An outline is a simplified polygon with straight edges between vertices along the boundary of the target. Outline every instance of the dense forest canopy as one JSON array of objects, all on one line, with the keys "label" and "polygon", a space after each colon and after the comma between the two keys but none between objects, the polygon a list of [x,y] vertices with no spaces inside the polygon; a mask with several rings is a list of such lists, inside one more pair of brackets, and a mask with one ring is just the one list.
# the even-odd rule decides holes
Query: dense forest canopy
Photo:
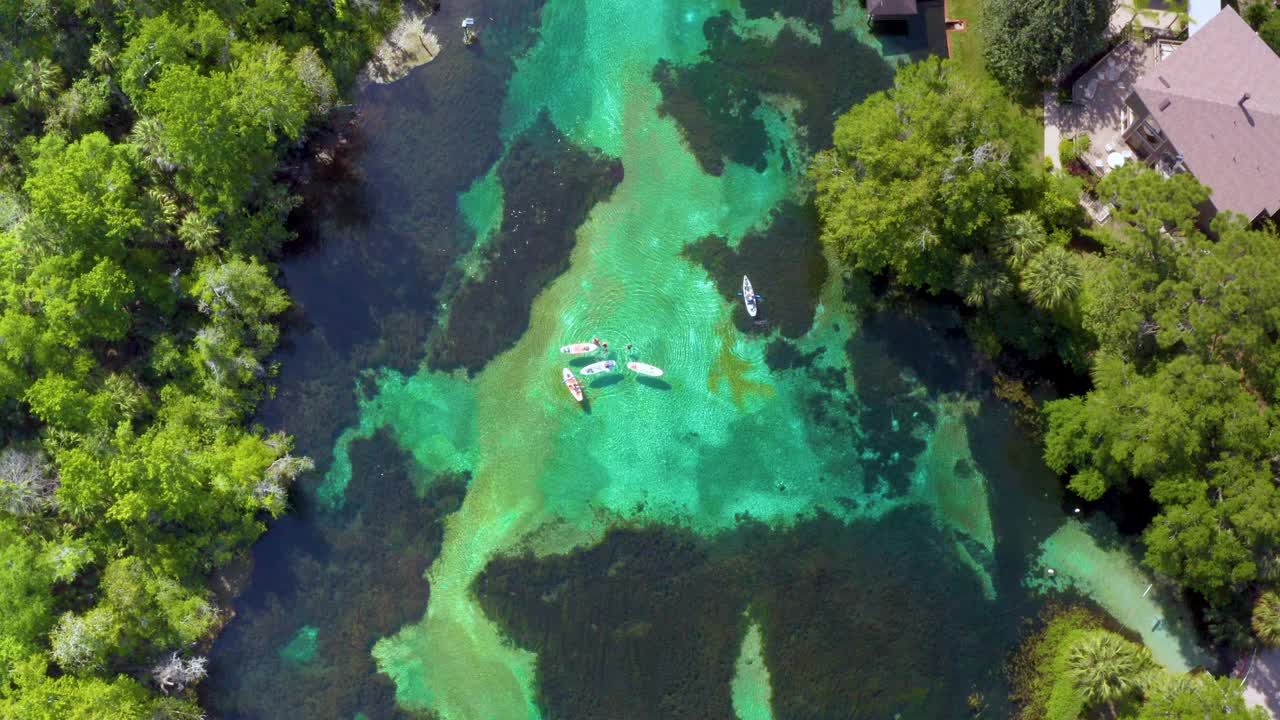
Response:
[{"label": "dense forest canopy", "polygon": [[296,201],[274,176],[281,155],[330,113],[400,9],[394,2],[179,2],[107,3],[1,0],[0,10],[0,448],[0,719],[100,717],[104,707],[120,718],[199,717],[188,688],[204,674],[204,660],[193,652],[223,622],[208,590],[209,574],[261,535],[264,517],[284,511],[288,483],[311,462],[290,454],[290,438],[245,425],[273,376],[269,356],[278,339],[277,319],[290,302],[274,280],[271,259],[291,236],[284,222]]}]

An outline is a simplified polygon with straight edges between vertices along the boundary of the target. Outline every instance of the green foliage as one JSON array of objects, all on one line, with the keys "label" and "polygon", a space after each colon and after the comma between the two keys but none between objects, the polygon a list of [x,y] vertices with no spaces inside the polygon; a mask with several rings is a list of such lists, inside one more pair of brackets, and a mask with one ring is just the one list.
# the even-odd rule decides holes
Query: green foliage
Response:
[{"label": "green foliage", "polygon": [[1158,673],[1147,685],[1146,698],[1137,715],[1137,720],[1165,720],[1173,718],[1194,718],[1198,720],[1266,720],[1269,716],[1262,707],[1247,708],[1240,683],[1232,677],[1213,677],[1205,674],[1183,675],[1168,673]]},{"label": "green foliage", "polygon": [[1258,29],[1258,34],[1274,52],[1280,53],[1280,12],[1273,11],[1270,16]]},{"label": "green foliage", "polygon": [[1013,195],[1033,180],[1026,166],[1033,149],[1020,141],[1018,113],[994,84],[969,77],[949,63],[934,59],[901,68],[892,90],[872,95],[837,121],[833,149],[818,154],[809,170],[817,185],[817,204],[822,216],[822,238],[838,255],[856,268],[875,273],[892,272],[903,285],[935,291],[957,288],[963,293],[990,297],[1000,281],[992,276],[990,260],[973,254],[998,237],[1004,217],[1015,209]]},{"label": "green foliage", "polygon": [[1070,138],[1064,138],[1060,140],[1058,152],[1060,162],[1065,166],[1079,159],[1081,155],[1089,149],[1091,144],[1090,138],[1088,134],[1083,134]]},{"label": "green foliage", "polygon": [[192,703],[175,698],[158,698],[133,679],[123,675],[106,678],[65,675],[55,678],[47,674],[47,663],[41,656],[33,655],[20,664],[0,688],[0,720],[100,720],[105,717],[123,720],[194,720],[204,716]]},{"label": "green foliage", "polygon": [[[1020,141],[1018,110],[998,90],[935,60],[903,68],[892,90],[872,96],[838,120],[832,149],[818,154],[809,170],[815,181],[824,241],[837,256],[856,269],[887,276],[902,287],[955,295],[971,310],[965,325],[979,346],[993,355],[1009,344],[1034,358],[1053,352],[1071,365],[1090,369],[1094,387],[1087,395],[1046,403],[1045,458],[1079,496],[1096,501],[1111,488],[1139,483],[1160,508],[1144,534],[1147,564],[1218,604],[1254,580],[1280,543],[1280,494],[1274,479],[1277,396],[1280,392],[1280,239],[1272,227],[1254,228],[1227,213],[1215,219],[1213,240],[1199,226],[1210,192],[1187,173],[1167,177],[1134,163],[1108,174],[1095,188],[1099,199],[1113,206],[1114,224],[1085,231],[1078,179],[1031,168],[1029,143]],[[1081,253],[1080,235],[1090,235],[1105,252]],[[1046,3],[1031,3],[1024,12],[1041,12]]]},{"label": "green foliage", "polygon": [[1259,709],[1246,710],[1240,683],[1232,678],[1168,672],[1157,667],[1146,648],[1104,628],[1099,617],[1082,608],[1074,607],[1053,611],[1043,629],[1024,642],[1010,665],[1013,683],[1012,699],[1019,703],[1018,720],[1077,720],[1084,717],[1118,717],[1151,720],[1176,718],[1262,720],[1267,716]]},{"label": "green foliage", "polygon": [[1004,85],[1019,89],[1026,89],[1043,82],[1055,80],[1077,62],[1084,60],[1103,47],[1109,19],[1114,9],[1114,0],[989,0],[984,4],[982,28],[987,68],[991,74]]},{"label": "green foliage", "polygon": [[1272,478],[1274,414],[1265,408],[1275,399],[1280,360],[1273,338],[1277,337],[1280,272],[1274,231],[1249,229],[1239,217],[1223,216],[1215,219],[1216,243],[1205,237],[1195,223],[1208,191],[1186,174],[1166,179],[1152,171],[1123,169],[1110,174],[1099,185],[1099,193],[1113,203],[1120,228],[1098,234],[1108,253],[1087,262],[1080,302],[1084,327],[1102,349],[1093,362],[1094,389],[1084,398],[1069,398],[1047,404],[1046,460],[1055,471],[1071,474],[1070,487],[1086,499],[1098,499],[1108,488],[1140,480],[1161,508],[1145,535],[1148,564],[1218,603],[1258,575],[1258,563],[1280,539],[1280,498]]},{"label": "green foliage", "polygon": [[1273,591],[1266,591],[1259,596],[1254,605],[1252,616],[1252,627],[1258,639],[1269,646],[1280,646],[1280,595]]},{"label": "green foliage", "polygon": [[[313,464],[290,453],[291,439],[243,426],[272,377],[267,360],[280,335],[275,320],[290,302],[274,281],[270,257],[291,235],[283,222],[296,201],[272,177],[282,153],[333,108],[400,7],[389,0],[334,6],[322,0],[211,4],[173,0],[144,3],[0,2],[0,397],[7,445],[0,454],[0,720],[117,718],[155,720],[201,717],[197,707],[183,699],[156,697],[156,686],[187,695],[203,673],[203,658],[180,661],[172,652],[205,641],[219,620],[205,583],[216,566],[233,558],[263,531],[265,517],[285,511],[288,484]],[[162,656],[174,659],[153,679],[145,668]]]},{"label": "green foliage", "polygon": [[207,212],[235,212],[256,183],[264,182],[274,165],[276,141],[297,138],[316,98],[299,77],[287,54],[275,45],[245,45],[237,43],[232,46],[233,63],[229,71],[216,70],[204,75],[193,66],[183,65],[167,69],[149,88],[143,108],[153,112],[161,128],[161,140],[177,167],[176,179],[179,189],[193,197],[200,208]]},{"label": "green foliage", "polygon": [[56,135],[45,136],[37,146],[31,174],[25,185],[32,213],[57,228],[60,237],[52,249],[62,251],[82,249],[93,254],[121,258],[125,252],[123,243],[143,227],[139,174],[133,153],[128,146],[113,144],[103,133],[93,133],[69,145]]},{"label": "green foliage", "polygon": [[1081,261],[1064,247],[1086,222],[1079,204],[1082,184],[1071,176],[1051,173],[1036,162],[1039,130],[996,84],[962,71],[957,65],[934,59],[901,69],[892,90],[871,96],[837,121],[833,149],[817,154],[809,170],[816,184],[823,239],[837,257],[859,270],[886,275],[900,285],[934,294],[953,293],[975,314],[966,324],[970,337],[989,354],[998,354],[1008,345],[1031,357],[1043,357],[1057,350],[1069,364],[1082,364],[1087,347],[1069,336],[1081,321],[1074,303],[1083,286]]},{"label": "green foliage", "polygon": [[1030,301],[1038,307],[1047,311],[1056,311],[1065,309],[1073,304],[1080,291],[1082,284],[1082,273],[1075,255],[1058,246],[1051,246],[1042,250],[1031,257],[1022,273],[1022,285]]},{"label": "green foliage", "polygon": [[1066,663],[1068,652],[1077,639],[1102,627],[1100,618],[1082,607],[1051,608],[1043,628],[1022,643],[1010,664],[1012,684],[1012,698],[1019,703],[1018,720],[1072,720],[1079,717],[1085,706],[1085,700],[1073,683],[1068,681]]},{"label": "green foliage", "polygon": [[52,627],[54,601],[53,588],[54,578],[52,570],[42,557],[40,544],[23,532],[14,520],[0,515],[0,638],[4,638],[4,644],[0,645],[0,679],[9,675],[15,664],[40,651],[41,638]]},{"label": "green foliage", "polygon": [[1155,664],[1146,648],[1105,630],[1093,630],[1074,638],[1067,650],[1065,660],[1066,678],[1073,684],[1087,704],[1092,706],[1105,705],[1109,707],[1136,695],[1142,685],[1145,674],[1154,669]]},{"label": "green foliage", "polygon": [[1243,13],[1243,17],[1246,21],[1255,31],[1260,29],[1273,14],[1273,10],[1269,2],[1255,2],[1249,5]]}]

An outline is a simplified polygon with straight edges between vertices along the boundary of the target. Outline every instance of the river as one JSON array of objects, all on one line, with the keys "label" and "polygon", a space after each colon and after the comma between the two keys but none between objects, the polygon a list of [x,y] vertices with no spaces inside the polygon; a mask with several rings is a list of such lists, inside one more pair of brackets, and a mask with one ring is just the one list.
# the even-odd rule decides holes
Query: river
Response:
[{"label": "river", "polygon": [[[1150,583],[1103,518],[1079,518],[1032,442],[998,400],[954,310],[930,303],[869,311],[870,282],[831,265],[821,248],[803,169],[812,153],[828,144],[835,116],[869,93],[891,86],[895,66],[930,52],[923,30],[881,39],[869,33],[862,7],[843,0],[509,0],[451,1],[429,22],[443,41],[439,56],[398,82],[361,89],[356,120],[330,162],[312,166],[296,221],[300,236],[282,270],[293,299],[277,392],[258,419],[292,433],[320,469],[295,490],[292,510],[255,546],[253,572],[215,649],[204,699],[219,718],[716,718],[948,718],[1008,716],[1003,664],[1034,615],[1053,597],[1095,602],[1144,638],[1164,664],[1182,669],[1203,661],[1179,608]],[[660,379],[620,370],[584,379],[586,401],[575,403],[561,382],[561,370],[604,359],[643,361],[666,369]],[[735,294],[745,273],[763,298],[754,320]],[[597,339],[609,346],[589,358],[563,356],[560,346]],[[462,17],[475,16],[481,42],[464,48],[460,28]]]}]

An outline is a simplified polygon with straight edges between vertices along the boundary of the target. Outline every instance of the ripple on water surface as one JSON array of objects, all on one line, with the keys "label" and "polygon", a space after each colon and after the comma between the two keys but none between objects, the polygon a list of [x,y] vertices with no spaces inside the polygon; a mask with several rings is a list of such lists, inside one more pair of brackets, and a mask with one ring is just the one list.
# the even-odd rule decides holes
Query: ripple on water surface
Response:
[{"label": "ripple on water surface", "polygon": [[[347,456],[383,428],[414,458],[419,496],[444,472],[470,479],[427,574],[430,593],[425,615],[373,645],[377,668],[395,682],[398,705],[451,720],[563,717],[809,717],[961,717],[971,688],[1000,694],[1003,653],[1016,641],[1020,575],[1001,566],[986,474],[972,457],[966,357],[903,321],[900,343],[865,338],[844,301],[846,279],[825,271],[804,196],[803,164],[813,145],[826,145],[833,115],[891,79],[891,68],[849,28],[847,2],[837,30],[830,3],[790,0],[777,4],[798,21],[770,20],[757,0],[745,10],[734,0],[550,0],[542,11],[538,42],[517,58],[502,113],[503,158],[458,190],[459,226],[492,240],[522,206],[502,176],[509,154],[545,118],[568,153],[594,148],[623,165],[619,184],[585,207],[565,266],[518,289],[521,315],[533,297],[524,334],[489,345],[462,363],[473,375],[424,368],[414,375],[377,372],[358,421],[339,437],[320,497],[336,508],[360,479]],[[666,368],[660,383],[619,372],[587,383],[588,404],[574,404],[560,382],[561,344],[604,339],[619,362],[632,357]],[[744,271],[757,279],[769,328],[740,327],[732,279]],[[711,236],[746,270],[691,263],[685,248]],[[755,141],[735,150],[733,104],[748,97]],[[464,269],[466,282],[495,281],[482,261]],[[658,113],[660,104],[678,90],[684,112]],[[635,664],[654,671],[630,676],[622,668],[633,649]],[[663,60],[673,69],[661,88],[653,71]]]}]

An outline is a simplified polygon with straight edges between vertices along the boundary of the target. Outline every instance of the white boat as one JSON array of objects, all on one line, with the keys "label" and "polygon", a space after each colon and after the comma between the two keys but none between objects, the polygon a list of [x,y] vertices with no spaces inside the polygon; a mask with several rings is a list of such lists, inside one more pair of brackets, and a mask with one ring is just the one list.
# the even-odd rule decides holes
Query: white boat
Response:
[{"label": "white boat", "polygon": [[658,367],[645,363],[632,361],[627,363],[626,367],[636,373],[652,377],[660,377],[664,375],[664,371]]},{"label": "white boat", "polygon": [[747,312],[750,317],[755,317],[757,313],[757,309],[756,296],[748,277],[744,274],[742,284],[742,294]]},{"label": "white boat", "polygon": [[562,354],[579,355],[598,351],[599,347],[596,343],[586,342],[588,343],[578,343],[564,346],[559,349]]},{"label": "white boat", "polygon": [[563,382],[567,387],[569,391],[576,401],[582,402],[584,398],[583,390],[580,383],[569,368],[564,368],[562,374]]},{"label": "white boat", "polygon": [[593,375],[613,370],[617,364],[614,360],[604,360],[586,366],[580,369],[580,373],[585,376]]}]

